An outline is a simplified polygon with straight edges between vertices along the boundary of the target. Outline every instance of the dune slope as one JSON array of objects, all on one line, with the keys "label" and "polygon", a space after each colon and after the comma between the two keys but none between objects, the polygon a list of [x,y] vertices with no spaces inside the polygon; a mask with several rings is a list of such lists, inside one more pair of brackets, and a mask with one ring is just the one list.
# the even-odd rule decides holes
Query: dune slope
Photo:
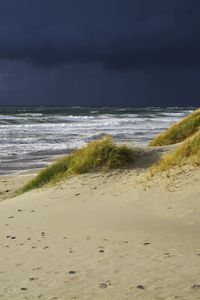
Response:
[{"label": "dune slope", "polygon": [[[142,174],[143,169],[136,170],[115,171],[104,174],[96,173],[88,175],[82,175],[70,179],[58,186],[47,189],[34,190],[14,198],[0,202],[0,258],[1,262],[0,277],[0,299],[79,299],[84,300],[123,299],[200,299],[200,262],[199,233],[200,229],[199,210],[199,191],[200,173],[198,168],[191,173],[181,175],[174,184],[160,179],[150,187],[141,185],[138,175]],[[1,181],[1,188],[6,183]]]}]

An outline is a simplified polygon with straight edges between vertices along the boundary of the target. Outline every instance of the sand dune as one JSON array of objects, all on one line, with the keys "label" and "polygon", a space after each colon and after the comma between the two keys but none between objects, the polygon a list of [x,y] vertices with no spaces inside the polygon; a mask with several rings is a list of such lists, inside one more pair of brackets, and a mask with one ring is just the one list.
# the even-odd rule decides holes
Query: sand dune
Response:
[{"label": "sand dune", "polygon": [[[200,299],[200,244],[199,193],[200,173],[197,169],[179,176],[175,182],[170,182],[165,179],[154,179],[148,188],[139,183],[143,168],[136,170],[113,171],[107,174],[100,173],[78,176],[52,188],[32,191],[15,198],[5,200],[0,202],[0,258],[1,262],[0,275],[0,299],[89,299],[94,300],[151,299]],[[30,178],[32,175],[1,177],[0,189],[3,193],[2,197]]]}]

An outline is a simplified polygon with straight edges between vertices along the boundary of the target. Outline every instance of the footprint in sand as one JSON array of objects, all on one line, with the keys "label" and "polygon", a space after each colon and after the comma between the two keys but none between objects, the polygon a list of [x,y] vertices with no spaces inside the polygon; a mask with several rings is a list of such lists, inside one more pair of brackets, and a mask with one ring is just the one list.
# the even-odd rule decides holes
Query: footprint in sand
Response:
[{"label": "footprint in sand", "polygon": [[97,248],[99,249],[98,250],[100,253],[104,253],[105,251],[104,252],[104,248],[105,247],[101,246]]},{"label": "footprint in sand", "polygon": [[6,238],[15,239],[17,238],[15,236],[7,235]]},{"label": "footprint in sand", "polygon": [[28,279],[31,281],[34,281],[38,279],[36,278],[32,277]]},{"label": "footprint in sand", "polygon": [[143,243],[144,246],[149,245],[152,243],[148,240],[145,240]]},{"label": "footprint in sand", "polygon": [[145,290],[145,287],[142,285],[138,285],[137,288],[141,290]]},{"label": "footprint in sand", "polygon": [[106,283],[101,283],[100,282],[99,287],[104,289],[108,287]]},{"label": "footprint in sand", "polygon": [[99,284],[99,287],[104,289],[109,287],[110,285],[111,287],[111,281],[109,280],[107,280]]},{"label": "footprint in sand", "polygon": [[191,289],[195,291],[198,291],[196,290],[200,291],[200,285],[198,284],[193,285],[191,288]]},{"label": "footprint in sand", "polygon": [[32,269],[32,271],[36,271],[41,270],[41,267],[36,267]]},{"label": "footprint in sand", "polygon": [[168,258],[172,256],[172,254],[168,252],[167,252],[165,253],[164,254],[164,258]]},{"label": "footprint in sand", "polygon": [[68,272],[70,276],[71,275],[75,275],[76,273],[76,271],[72,270]]}]

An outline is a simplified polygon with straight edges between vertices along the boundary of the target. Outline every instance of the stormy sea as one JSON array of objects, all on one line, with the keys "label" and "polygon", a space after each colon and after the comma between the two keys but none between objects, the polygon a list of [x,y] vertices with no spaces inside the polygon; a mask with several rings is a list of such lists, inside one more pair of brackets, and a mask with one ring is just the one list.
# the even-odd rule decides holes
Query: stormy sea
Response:
[{"label": "stormy sea", "polygon": [[45,166],[57,156],[68,153],[72,150],[82,146],[87,143],[104,135],[111,135],[116,142],[139,146],[145,146],[157,134],[163,131],[172,124],[193,111],[194,107],[169,107],[165,108],[157,107],[134,108],[130,107],[121,107],[117,108],[105,107],[98,108],[94,107],[4,107],[0,107],[0,174],[16,173],[22,171],[38,168]]}]

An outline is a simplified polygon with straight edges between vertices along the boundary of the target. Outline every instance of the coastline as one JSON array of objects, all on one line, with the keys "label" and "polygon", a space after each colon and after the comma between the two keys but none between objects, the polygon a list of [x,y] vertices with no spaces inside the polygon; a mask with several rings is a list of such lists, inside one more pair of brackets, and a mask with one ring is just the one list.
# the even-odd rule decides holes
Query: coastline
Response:
[{"label": "coastline", "polygon": [[[199,234],[200,227],[199,214],[199,189],[200,175],[199,168],[179,175],[174,182],[158,177],[152,181],[149,185],[144,187],[140,180],[144,173],[146,167],[150,161],[155,160],[155,151],[167,151],[165,146],[158,150],[147,149],[142,160],[132,169],[117,170],[107,173],[93,173],[76,176],[47,189],[34,190],[11,199],[0,201],[0,226],[1,230],[0,247],[1,266],[0,277],[1,282],[0,291],[0,299],[84,299],[88,300],[115,299],[199,299],[200,295]],[[30,179],[34,174],[29,174],[12,175],[0,177],[1,190],[5,189],[12,191]],[[9,199],[9,191],[4,194]]]}]

